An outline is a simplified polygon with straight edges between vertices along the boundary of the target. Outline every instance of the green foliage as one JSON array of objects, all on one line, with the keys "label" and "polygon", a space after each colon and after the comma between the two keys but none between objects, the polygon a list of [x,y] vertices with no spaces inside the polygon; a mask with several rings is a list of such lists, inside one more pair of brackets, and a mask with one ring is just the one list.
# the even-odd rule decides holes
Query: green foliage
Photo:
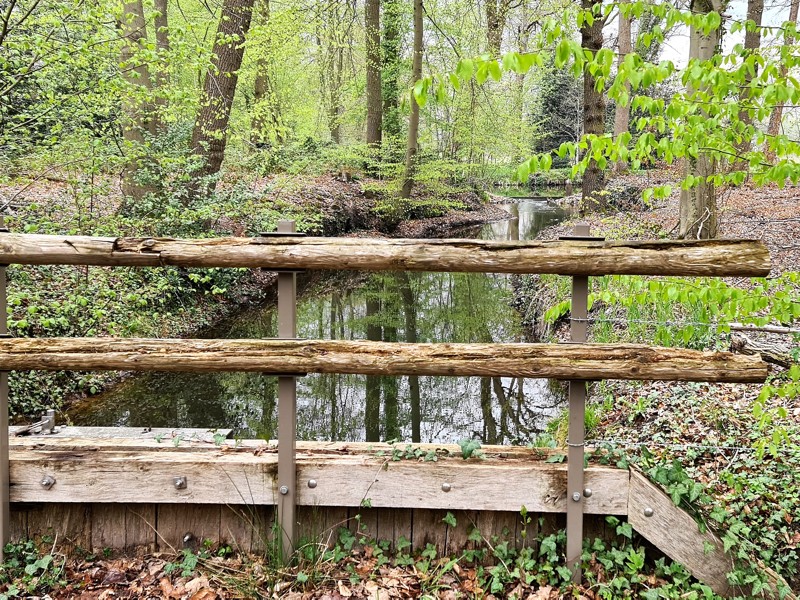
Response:
[{"label": "green foliage", "polygon": [[459,441],[458,444],[461,449],[463,459],[466,460],[472,457],[479,457],[483,455],[480,450],[481,446],[480,441],[473,439],[466,438]]},{"label": "green foliage", "polygon": [[49,553],[42,553],[33,541],[25,541],[16,543],[9,543],[4,548],[4,561],[0,567],[0,599],[31,597],[39,592],[45,592],[61,584],[65,583],[63,569],[64,560],[60,557]]}]

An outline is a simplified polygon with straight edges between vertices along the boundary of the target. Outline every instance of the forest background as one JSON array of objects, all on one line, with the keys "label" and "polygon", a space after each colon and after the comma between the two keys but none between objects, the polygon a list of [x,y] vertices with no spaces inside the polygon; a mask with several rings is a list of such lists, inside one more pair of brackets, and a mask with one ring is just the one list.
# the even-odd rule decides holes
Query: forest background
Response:
[{"label": "forest background", "polygon": [[[502,0],[354,1],[178,0],[4,0],[0,5],[0,163],[4,210],[14,231],[103,235],[251,235],[274,228],[277,218],[294,217],[301,231],[323,231],[323,209],[290,201],[294,193],[325,172],[357,182],[363,195],[376,199],[370,210],[390,229],[407,218],[441,215],[462,205],[458,193],[502,185],[571,180],[581,183],[581,215],[625,209],[605,187],[608,179],[627,173],[646,182],[633,205],[647,209],[675,199],[672,223],[658,234],[710,239],[720,234],[720,194],[733,189],[795,187],[798,177],[797,2],[694,0],[688,3]],[[148,272],[10,267],[10,329],[14,335],[155,334],[195,327],[210,317],[201,296],[217,297],[242,279],[236,272],[153,269]],[[709,324],[663,332],[658,343],[713,348],[730,321],[792,328],[800,317],[797,264],[789,261],[765,281],[692,284],[678,280],[603,279],[592,300],[617,309],[622,319],[664,318],[667,313]],[[800,369],[791,365],[751,397],[749,429],[737,434],[761,456],[797,456],[797,425],[786,418],[795,410]],[[786,519],[800,498],[796,485],[783,502],[737,540],[744,556],[760,555],[788,578],[798,577],[796,525]],[[101,383],[94,375],[14,374],[15,413],[32,414],[72,392],[93,392]],[[566,305],[556,296],[543,317],[553,323],[566,312]],[[753,464],[742,464],[726,488],[741,486]],[[682,477],[672,488],[687,500],[695,491]],[[776,460],[770,487],[778,486],[785,464]],[[775,535],[772,551],[752,544]],[[797,362],[797,343],[787,353]]]}]

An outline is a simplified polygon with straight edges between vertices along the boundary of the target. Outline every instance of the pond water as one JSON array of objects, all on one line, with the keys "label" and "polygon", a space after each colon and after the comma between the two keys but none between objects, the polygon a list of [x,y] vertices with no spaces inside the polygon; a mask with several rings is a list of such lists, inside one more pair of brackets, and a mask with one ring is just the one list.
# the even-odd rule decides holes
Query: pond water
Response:
[{"label": "pond water", "polygon": [[[523,443],[535,436],[559,409],[564,399],[560,387],[542,379],[461,377],[374,377],[350,375],[311,374],[298,379],[298,439],[303,440],[454,442],[465,437],[475,437],[485,443]],[[299,283],[298,337],[310,339],[363,339],[418,342],[502,342],[525,341],[518,314],[512,307],[511,277],[504,275],[446,273],[342,273],[306,274]],[[148,427],[234,428],[236,436],[275,439],[277,435],[277,378],[253,373],[194,374],[148,373],[134,377],[76,407],[69,415],[76,425]],[[538,231],[565,218],[564,210],[543,200],[523,199],[502,206],[514,217],[468,231],[455,232],[453,236],[503,240],[534,239]],[[273,306],[247,309],[204,335],[211,338],[267,338],[277,336],[277,317]]]}]

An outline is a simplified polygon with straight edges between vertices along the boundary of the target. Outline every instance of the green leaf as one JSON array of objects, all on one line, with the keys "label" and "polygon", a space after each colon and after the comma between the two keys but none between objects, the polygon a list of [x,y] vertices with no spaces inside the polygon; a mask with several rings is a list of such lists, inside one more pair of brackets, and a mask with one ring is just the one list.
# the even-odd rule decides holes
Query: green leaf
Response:
[{"label": "green leaf", "polygon": [[463,80],[468,81],[472,76],[475,70],[474,63],[471,59],[463,59],[459,61],[456,70],[456,75]]},{"label": "green leaf", "polygon": [[457,521],[456,518],[452,513],[448,511],[443,519],[443,522],[454,529],[457,525]]}]

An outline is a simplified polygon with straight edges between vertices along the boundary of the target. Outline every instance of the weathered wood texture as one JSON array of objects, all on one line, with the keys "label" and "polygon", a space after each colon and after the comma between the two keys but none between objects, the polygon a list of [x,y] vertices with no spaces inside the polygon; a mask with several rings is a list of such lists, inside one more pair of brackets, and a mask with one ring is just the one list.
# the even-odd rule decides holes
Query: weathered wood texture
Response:
[{"label": "weathered wood texture", "polygon": [[514,242],[465,239],[421,240],[411,239],[319,238],[312,237],[179,239],[61,236],[8,233],[0,238],[0,264],[65,264],[121,266],[259,267],[284,269],[438,271],[467,272],[546,273],[568,275],[600,275],[611,274],[725,276],[766,276],[770,270],[769,252],[762,242],[753,240],[631,241],[590,242],[586,241]]},{"label": "weathered wood texture", "polygon": [[[689,514],[683,511],[673,503],[670,497],[649,481],[639,472],[631,471],[628,507],[628,520],[632,527],[641,535],[672,559],[683,564],[697,578],[708,585],[717,593],[724,596],[733,592],[727,581],[726,574],[734,569],[733,560],[724,554],[722,543],[712,532],[701,533],[697,524]],[[653,510],[653,514],[650,518],[644,515],[648,508]]]},{"label": "weathered wood texture", "polygon": [[[702,533],[693,518],[674,504],[670,497],[638,471],[632,469],[629,488],[628,519],[633,529],[673,560],[682,564],[699,580],[706,584],[722,597],[737,596],[750,597],[753,590],[730,586],[726,575],[736,567],[733,558],[725,553],[720,539],[710,531]],[[788,600],[798,600],[784,580],[771,569],[759,564],[758,568],[767,576],[768,586],[758,597],[784,598]],[[649,518],[644,511],[649,508],[654,512]]]},{"label": "weathered wood texture", "polygon": [[[40,502],[149,503],[181,505],[225,504],[233,506],[274,505],[280,497],[277,491],[277,454],[273,449],[225,446],[199,445],[181,449],[144,440],[144,447],[127,449],[107,441],[40,439],[19,443],[17,437],[11,447],[11,502]],[[298,504],[306,506],[359,506],[368,499],[373,507],[420,509],[519,511],[524,504],[531,512],[563,512],[566,508],[566,465],[544,463],[546,455],[530,450],[488,455],[484,460],[464,460],[455,455],[426,463],[404,460],[392,461],[390,456],[375,456],[375,451],[360,453],[303,451],[302,445],[298,454]],[[586,473],[586,482],[595,492],[584,504],[587,514],[624,514],[627,507],[627,471],[591,466]],[[45,490],[40,481],[48,475],[57,483]],[[186,488],[175,488],[174,477],[185,477]],[[309,480],[316,481],[316,488],[308,487]],[[497,494],[498,484],[503,486],[503,494]],[[178,533],[168,539],[173,543]],[[442,488],[449,483],[449,492]]]},{"label": "weathered wood texture", "polygon": [[342,373],[376,375],[443,375],[514,376],[565,379],[620,379],[742,382],[762,382],[767,376],[767,365],[757,357],[673,348],[662,348],[639,345],[583,344],[425,344],[324,340],[272,340],[93,338],[15,338],[0,340],[0,367],[5,370],[96,370],[208,372],[217,371],[250,371],[272,373]]},{"label": "weathered wood texture", "polygon": [[[231,546],[242,552],[274,552],[273,535],[273,512],[265,513],[265,520],[254,523],[249,512],[235,513],[223,505],[192,506],[188,512],[183,505],[153,505],[152,513],[140,514],[143,505],[117,504],[70,504],[11,505],[12,521],[31,523],[31,537],[56,541],[60,551],[124,551],[138,554],[159,551],[171,552],[194,547],[206,540]],[[429,543],[434,544],[438,552],[455,554],[476,545],[466,537],[475,528],[492,544],[507,542],[511,548],[535,543],[536,526],[541,514],[529,513],[531,520],[524,535],[519,512],[452,511],[458,522],[454,529],[442,521],[447,511],[440,509],[365,509],[341,507],[299,507],[298,522],[302,544],[317,544],[330,547],[338,541],[340,527],[360,532],[359,538],[385,540],[394,548],[401,539],[411,543],[413,548],[424,548]],[[599,531],[604,516],[587,514],[587,522]],[[13,529],[11,537],[13,541],[28,539],[28,530]]]}]

